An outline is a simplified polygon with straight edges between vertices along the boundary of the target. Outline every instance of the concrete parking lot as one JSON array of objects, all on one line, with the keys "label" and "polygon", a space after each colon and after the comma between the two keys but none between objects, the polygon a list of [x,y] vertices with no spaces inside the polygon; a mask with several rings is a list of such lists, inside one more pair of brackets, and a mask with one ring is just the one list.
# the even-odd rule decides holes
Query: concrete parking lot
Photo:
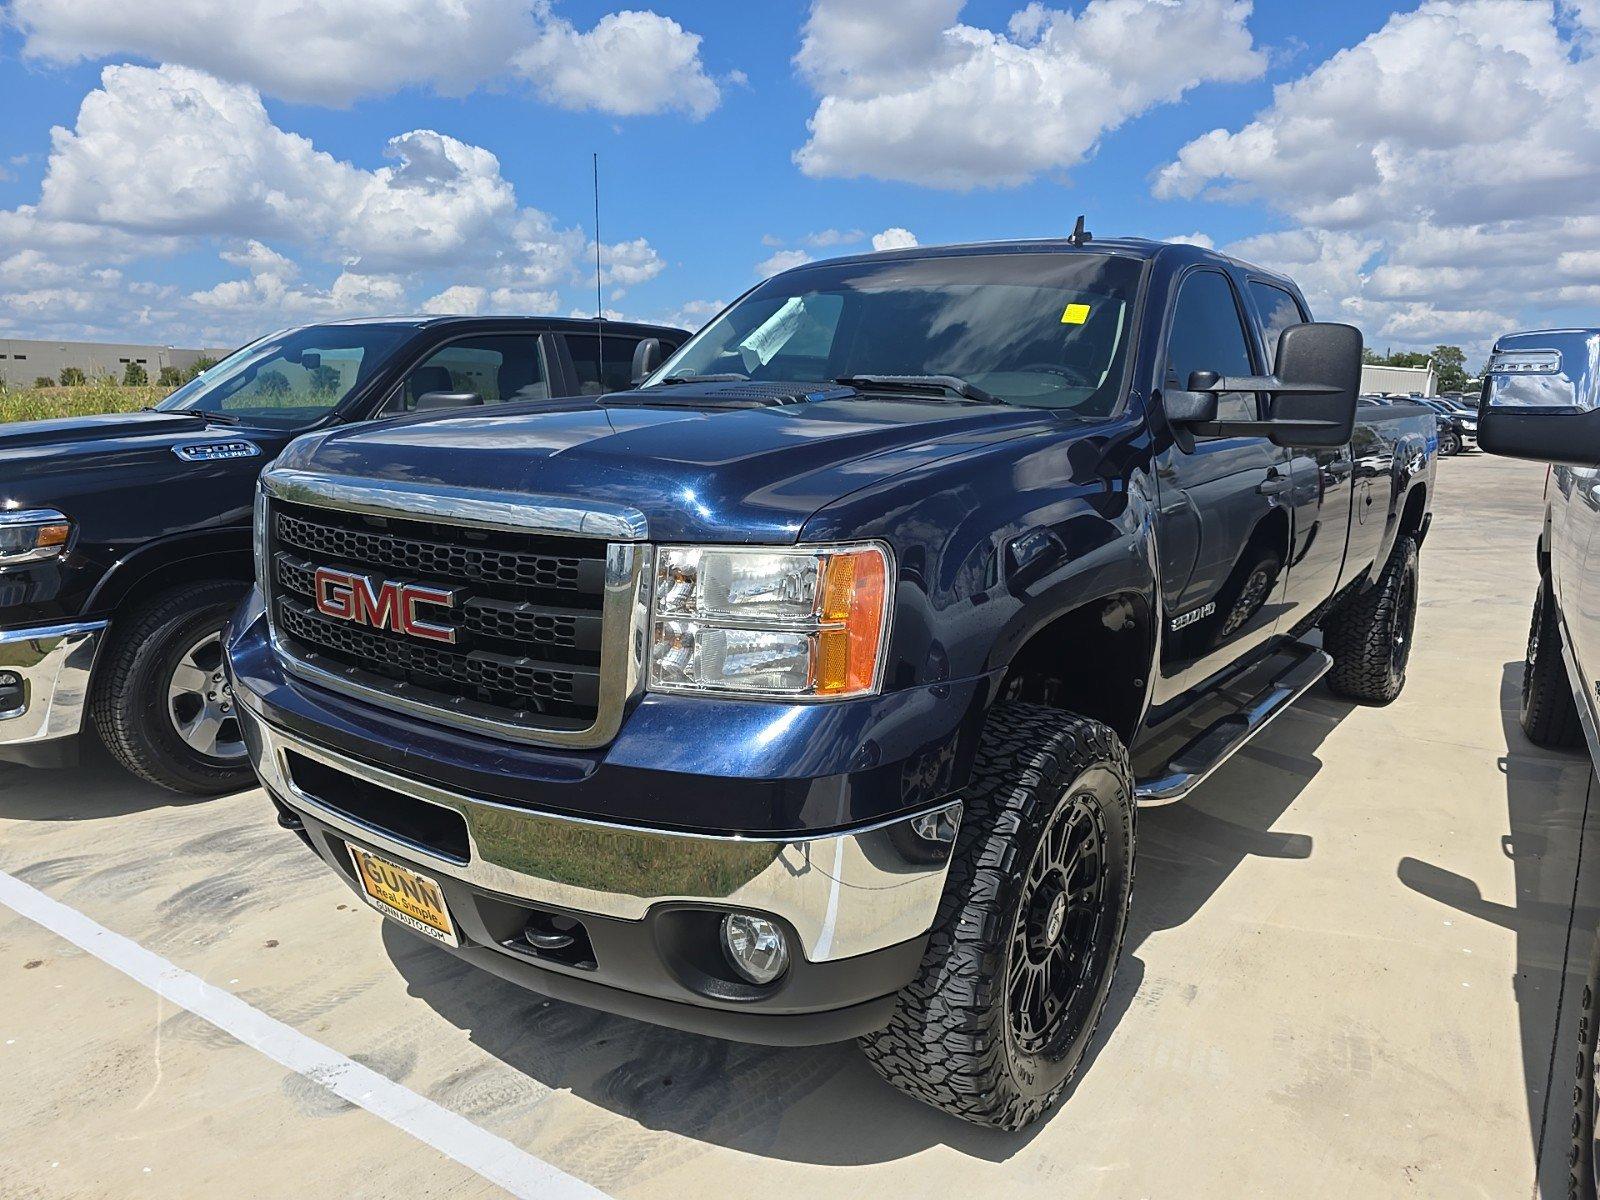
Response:
[{"label": "concrete parking lot", "polygon": [[880,1083],[851,1045],[776,1051],[693,1037],[542,1000],[468,968],[364,907],[273,818],[260,792],[190,803],[130,781],[99,754],[66,774],[0,767],[0,871],[22,883],[0,907],[0,1197],[502,1196],[486,1160],[535,1182],[528,1194],[578,1195],[579,1183],[628,1200],[688,1195],[1121,1197],[1524,1196],[1564,1196],[1576,996],[1600,902],[1587,758],[1534,749],[1516,727],[1516,699],[1535,572],[1533,552],[1543,468],[1474,456],[1442,462],[1409,686],[1389,709],[1353,708],[1319,689],[1219,772],[1191,803],[1143,813],[1134,918],[1113,999],[1089,1067],[1051,1117],[1019,1136],[977,1130],[915,1105]]}]

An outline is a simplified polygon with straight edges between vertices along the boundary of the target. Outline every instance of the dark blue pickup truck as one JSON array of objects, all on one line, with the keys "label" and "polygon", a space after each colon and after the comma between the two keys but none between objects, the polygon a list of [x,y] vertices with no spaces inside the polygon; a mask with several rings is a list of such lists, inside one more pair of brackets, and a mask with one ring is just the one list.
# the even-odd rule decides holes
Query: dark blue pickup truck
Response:
[{"label": "dark blue pickup truck", "polygon": [[1361,340],[1350,326],[1314,324],[1290,280],[1193,246],[1074,239],[918,249],[806,265],[758,285],[694,337],[639,388],[590,403],[415,417],[299,438],[263,477],[256,510],[257,589],[229,627],[227,655],[251,758],[281,819],[383,913],[485,969],[561,999],[724,1038],[797,1045],[857,1037],[878,1071],[909,1094],[972,1121],[1015,1129],[1043,1113],[1082,1059],[1113,979],[1130,901],[1137,806],[1178,801],[1323,675],[1340,695],[1386,704],[1404,683],[1437,441],[1434,413],[1405,403],[1356,413]]}]

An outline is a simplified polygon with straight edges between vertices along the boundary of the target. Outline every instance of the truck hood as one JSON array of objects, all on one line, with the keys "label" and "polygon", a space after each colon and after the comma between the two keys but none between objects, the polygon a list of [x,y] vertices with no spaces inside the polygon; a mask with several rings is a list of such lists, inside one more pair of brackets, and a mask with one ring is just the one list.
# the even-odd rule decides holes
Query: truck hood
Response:
[{"label": "truck hood", "polygon": [[153,445],[163,449],[209,430],[223,430],[221,426],[210,426],[198,417],[181,413],[143,411],[26,422],[0,425],[0,454],[81,447],[129,450]]},{"label": "truck hood", "polygon": [[868,397],[836,388],[790,403],[728,408],[725,391],[711,384],[608,396],[603,406],[584,400],[490,409],[348,428],[295,442],[278,462],[284,468],[441,488],[481,489],[628,505],[645,514],[653,541],[793,542],[808,516],[846,494],[940,457],[1025,434],[1057,421],[1045,411],[936,399]]}]

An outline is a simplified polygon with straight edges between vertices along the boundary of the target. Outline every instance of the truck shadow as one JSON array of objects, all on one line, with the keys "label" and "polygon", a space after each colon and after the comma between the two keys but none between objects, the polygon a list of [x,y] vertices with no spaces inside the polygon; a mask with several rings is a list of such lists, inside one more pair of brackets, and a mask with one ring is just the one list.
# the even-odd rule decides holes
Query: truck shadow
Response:
[{"label": "truck shadow", "polygon": [[[1007,1160],[1051,1124],[1052,1116],[1017,1135],[972,1127],[909,1100],[880,1080],[851,1043],[796,1049],[749,1046],[668,1030],[545,999],[467,966],[413,934],[386,922],[383,945],[411,992],[505,1065],[552,1089],[570,1091],[602,1109],[589,1135],[562,1142],[562,1165],[603,1188],[626,1186],[636,1165],[658,1172],[664,1155],[690,1154],[685,1137],[771,1158],[822,1165],[857,1165],[893,1161],[941,1144],[985,1161]],[[1199,981],[1149,980],[1139,950],[1148,935],[1189,921],[1242,862],[1253,856],[1304,860],[1313,852],[1310,837],[1272,829],[1321,766],[1315,749],[1352,708],[1318,689],[1220,770],[1192,803],[1141,812],[1138,874],[1133,912],[1116,984],[1080,1080],[1131,1007],[1157,1005],[1163,996]],[[604,1137],[607,1112],[662,1136]]]},{"label": "truck shadow", "polygon": [[[1584,814],[1593,776],[1587,755],[1539,749],[1527,740],[1518,723],[1523,662],[1505,663],[1499,697],[1507,751],[1498,763],[1506,785],[1508,833],[1501,838],[1501,851],[1513,862],[1514,904],[1504,904],[1485,898],[1476,880],[1410,856],[1401,859],[1396,872],[1401,882],[1414,891],[1468,917],[1497,925],[1516,936],[1516,969],[1510,984],[1517,1007],[1530,1138],[1536,1154],[1543,1148],[1538,1169],[1539,1195],[1566,1195],[1572,1066],[1577,1049],[1573,999],[1583,984],[1592,932],[1600,915],[1593,873],[1576,882],[1588,885],[1575,891],[1578,846],[1585,835]],[[1566,958],[1569,917],[1573,931],[1571,959]],[[1596,847],[1593,816],[1588,823],[1591,852]],[[1546,1119],[1547,1083],[1550,1101]]]},{"label": "truck shadow", "polygon": [[74,767],[58,769],[38,769],[0,762],[0,819],[49,822],[101,819],[161,808],[179,808],[213,799],[183,795],[149,784],[126,772],[91,734],[82,738],[81,761]]}]

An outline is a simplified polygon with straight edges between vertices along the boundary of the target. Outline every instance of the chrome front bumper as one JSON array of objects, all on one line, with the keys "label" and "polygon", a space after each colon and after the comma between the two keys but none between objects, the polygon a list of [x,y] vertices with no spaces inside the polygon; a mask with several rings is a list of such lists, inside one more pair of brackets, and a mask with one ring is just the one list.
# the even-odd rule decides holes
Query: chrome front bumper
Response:
[{"label": "chrome front bumper", "polygon": [[[552,814],[455,793],[366,764],[315,745],[271,725],[245,707],[253,764],[264,785],[285,803],[360,842],[413,861],[427,869],[505,896],[577,912],[641,921],[657,904],[702,902],[717,908],[735,907],[780,917],[793,927],[808,962],[836,961],[894,946],[927,933],[936,914],[961,813],[959,802],[876,826],[810,837],[770,839],[679,834]],[[465,863],[341,812],[335,798],[321,798],[298,787],[291,774],[290,752],[404,796],[459,812],[467,824],[470,853]]]},{"label": "chrome front bumper", "polygon": [[21,678],[22,701],[0,707],[0,747],[31,745],[72,736],[80,732],[87,703],[91,670],[107,624],[99,621],[0,632],[0,677],[15,675]]}]

